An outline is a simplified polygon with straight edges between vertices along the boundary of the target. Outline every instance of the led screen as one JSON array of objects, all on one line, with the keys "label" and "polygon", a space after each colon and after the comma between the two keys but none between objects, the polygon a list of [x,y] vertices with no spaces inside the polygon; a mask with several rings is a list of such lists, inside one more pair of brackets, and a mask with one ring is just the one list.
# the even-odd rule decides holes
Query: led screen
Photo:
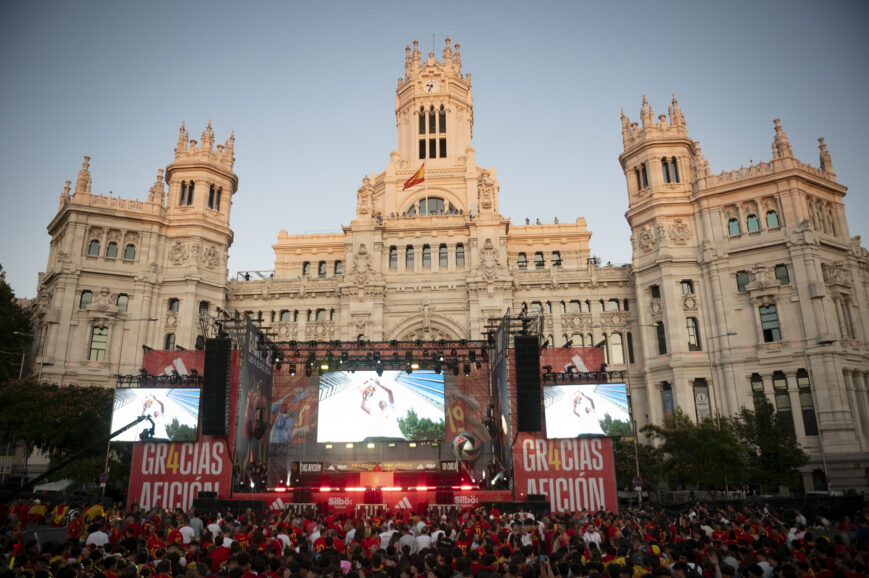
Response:
[{"label": "led screen", "polygon": [[559,385],[544,387],[544,407],[547,438],[572,438],[580,436],[607,436],[618,437],[631,435],[631,430],[626,387],[622,384],[605,384]]},{"label": "led screen", "polygon": [[444,381],[443,374],[420,370],[408,374],[403,371],[385,371],[380,377],[375,371],[328,372],[320,377],[317,439],[319,443],[333,442],[390,441],[417,441],[440,440],[445,438]]},{"label": "led screen", "polygon": [[[196,388],[121,388],[115,390],[115,394],[111,430],[113,432],[129,424],[141,416],[149,416],[154,424],[154,432],[153,441],[196,441],[200,402],[200,390]],[[151,422],[145,420],[116,437],[111,441],[141,441],[140,434],[151,428]]]}]

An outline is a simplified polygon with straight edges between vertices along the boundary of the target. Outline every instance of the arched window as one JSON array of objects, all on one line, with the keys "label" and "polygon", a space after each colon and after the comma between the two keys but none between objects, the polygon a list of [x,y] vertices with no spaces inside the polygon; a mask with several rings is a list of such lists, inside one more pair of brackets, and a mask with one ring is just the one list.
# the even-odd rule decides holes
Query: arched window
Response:
[{"label": "arched window", "polygon": [[208,205],[208,209],[215,209],[216,189],[212,183],[209,188]]},{"label": "arched window", "polygon": [[663,180],[664,183],[670,183],[671,181],[668,159],[662,157],[661,161]]},{"label": "arched window", "polygon": [[179,206],[182,206],[186,205],[187,185],[186,181],[182,181],[181,186],[179,198]]},{"label": "arched window", "polygon": [[683,280],[680,282],[681,290],[682,294],[685,295],[694,294],[694,286],[692,280]]},{"label": "arched window", "polygon": [[782,286],[787,286],[790,282],[788,270],[787,265],[783,264],[777,264],[774,269],[775,276]]},{"label": "arched window", "polygon": [[397,269],[397,264],[398,254],[396,246],[390,246],[389,251],[389,269]]},{"label": "arched window", "polygon": [[191,181],[188,186],[186,204],[187,206],[191,206],[193,204],[195,187],[195,182]]},{"label": "arched window", "polygon": [[84,290],[81,292],[79,304],[79,309],[86,309],[87,306],[91,304],[93,296],[92,291],[88,290]]},{"label": "arched window", "polygon": [[446,244],[441,244],[439,247],[439,269],[447,269],[448,265],[448,252]]},{"label": "arched window", "polygon": [[289,310],[282,310],[281,309],[279,318],[280,322],[290,322],[291,320],[291,314]]},{"label": "arched window", "polygon": [[559,251],[553,251],[552,254],[551,258],[552,266],[555,267],[561,267],[562,263],[561,256]]},{"label": "arched window", "polygon": [[431,250],[430,246],[426,244],[422,249],[422,268],[431,268]]},{"label": "arched window", "polygon": [[545,269],[545,262],[544,257],[542,252],[535,252],[534,259],[536,269]]},{"label": "arched window", "polygon": [[609,343],[610,347],[611,363],[615,365],[620,365],[624,364],[624,353],[623,342],[621,333],[614,333],[610,335]]},{"label": "arched window", "polygon": [[406,211],[407,216],[415,216],[418,214],[422,216],[444,214],[446,205],[444,199],[435,197],[424,198],[412,204]]},{"label": "arched window", "polygon": [[739,293],[746,293],[746,288],[749,282],[749,274],[745,271],[740,271],[736,273],[736,279],[737,289]]},{"label": "arched window", "polygon": [[517,260],[517,264],[519,269],[526,269],[527,267],[527,258],[525,253],[523,252],[522,252],[518,254]]},{"label": "arched window", "polygon": [[335,262],[334,267],[334,274],[335,276],[342,275],[343,273],[343,261],[339,260]]},{"label": "arched window", "polygon": [[112,258],[117,258],[118,254],[118,244],[115,242],[109,242],[107,246],[106,253],[105,257]]},{"label": "arched window", "polygon": [[796,376],[802,415],[803,415],[804,428],[806,436],[815,436],[819,435],[817,421],[808,373],[802,368],[797,370]]},{"label": "arched window", "polygon": [[193,196],[195,187],[195,183],[191,180],[189,183],[182,181],[181,186],[181,192],[179,200],[179,206],[189,206],[193,204]]},{"label": "arched window", "polygon": [[563,301],[561,301],[560,304],[560,312],[562,313],[566,313],[567,309],[566,308],[566,303]]},{"label": "arched window", "polygon": [[[445,107],[441,106],[437,111],[433,106],[426,110],[422,106],[419,111],[418,136],[419,159],[434,158],[446,158],[446,134],[447,128]],[[435,81],[427,81],[425,91],[437,92]]]},{"label": "arched window", "polygon": [[118,308],[118,313],[125,313],[128,311],[129,301],[129,296],[123,293],[118,295],[116,302],[117,310]]},{"label": "arched window", "polygon": [[124,252],[124,260],[134,260],[136,252],[135,245],[131,244],[126,244]]},{"label": "arched window", "polygon": [[462,243],[458,243],[456,247],[456,267],[465,267],[465,256],[464,247]]},{"label": "arched window", "polygon": [[736,218],[731,218],[728,222],[728,231],[730,236],[736,236],[741,234],[741,231],[740,227],[739,222]]},{"label": "arched window", "polygon": [[748,232],[754,232],[759,231],[760,227],[759,226],[759,221],[757,216],[753,214],[747,216],[747,228]]},{"label": "arched window", "polygon": [[572,313],[580,313],[581,311],[581,302],[578,300],[571,300],[569,303],[569,311]]},{"label": "arched window", "polygon": [[170,298],[168,301],[168,312],[177,313],[180,308],[180,303],[179,299],[175,298]]},{"label": "arched window", "polygon": [[306,276],[306,277],[311,275],[310,266],[311,268],[310,262],[305,262],[303,263],[302,270],[302,276]]},{"label": "arched window", "polygon": [[410,270],[414,270],[414,249],[412,245],[408,245],[406,248],[405,263],[405,269]]},{"label": "arched window", "polygon": [[318,264],[318,277],[326,277],[327,271],[327,266],[325,261],[320,261]]},{"label": "arched window", "polygon": [[214,209],[217,211],[220,211],[220,207],[222,191],[222,188],[218,188],[216,193]]},{"label": "arched window", "polygon": [[99,256],[100,252],[100,241],[96,239],[92,239],[89,244],[88,249],[88,256]]},{"label": "arched window", "polygon": [[88,358],[89,361],[104,361],[107,345],[108,327],[93,327],[91,337]]},{"label": "arched window", "polygon": [[688,345],[689,351],[701,351],[702,349],[700,341],[699,330],[697,319],[693,317],[688,317],[686,320],[686,325],[688,340]]},{"label": "arched window", "polygon": [[778,228],[780,226],[779,221],[777,214],[775,210],[771,210],[766,213],[766,225],[768,229]]},{"label": "arched window", "polygon": [[785,374],[781,371],[775,371],[772,378],[776,411],[779,424],[786,433],[795,433],[795,430],[792,411],[792,407]]},{"label": "arched window", "polygon": [[167,333],[165,337],[164,344],[164,350],[171,350],[175,349],[176,345],[175,334],[173,333]]},{"label": "arched window", "polygon": [[200,317],[208,315],[210,304],[207,300],[201,300],[198,307],[199,315]]}]

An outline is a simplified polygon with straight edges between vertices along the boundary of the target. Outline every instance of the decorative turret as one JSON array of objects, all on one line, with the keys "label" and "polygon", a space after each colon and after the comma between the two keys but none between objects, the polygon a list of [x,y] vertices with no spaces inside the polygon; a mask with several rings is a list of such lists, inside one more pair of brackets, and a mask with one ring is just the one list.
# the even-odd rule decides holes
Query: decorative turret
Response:
[{"label": "decorative turret", "polygon": [[201,144],[197,147],[197,140],[190,139],[183,121],[180,129],[178,142],[175,149],[175,162],[188,159],[200,162],[209,162],[218,164],[226,170],[232,171],[234,160],[233,150],[234,146],[234,134],[222,145],[218,145],[214,151],[214,135],[210,119],[201,137]]},{"label": "decorative turret", "polygon": [[710,172],[709,164],[702,152],[699,141],[694,141],[694,147],[695,153],[694,157],[695,175],[697,179],[709,176]]},{"label": "decorative turret", "polygon": [[72,199],[70,198],[71,181],[66,179],[65,184],[63,191],[60,196],[59,207],[59,211],[67,203]]},{"label": "decorative turret", "polygon": [[623,141],[623,146],[626,150],[631,146],[649,138],[658,137],[672,138],[677,137],[687,139],[687,127],[684,115],[679,107],[676,97],[672,94],[672,101],[668,108],[669,117],[661,113],[656,120],[653,109],[644,95],[642,101],[640,115],[640,123],[632,122],[622,109],[621,114],[621,125]]},{"label": "decorative turret", "polygon": [[774,159],[793,158],[793,152],[787,136],[781,125],[781,122],[778,118],[774,119],[775,131],[775,137],[772,147],[773,157]]},{"label": "decorative turret", "polygon": [[819,143],[820,155],[820,167],[823,172],[835,175],[831,158],[830,154],[825,143],[825,139],[823,137],[818,139]]},{"label": "decorative turret", "polygon": [[163,175],[163,169],[158,169],[157,177],[149,192],[148,202],[153,203],[158,203],[161,207],[165,205],[165,193]]},{"label": "decorative turret", "polygon": [[85,156],[80,170],[77,179],[74,192],[74,195],[87,194],[88,196],[91,192],[92,181],[89,169],[90,156]]}]

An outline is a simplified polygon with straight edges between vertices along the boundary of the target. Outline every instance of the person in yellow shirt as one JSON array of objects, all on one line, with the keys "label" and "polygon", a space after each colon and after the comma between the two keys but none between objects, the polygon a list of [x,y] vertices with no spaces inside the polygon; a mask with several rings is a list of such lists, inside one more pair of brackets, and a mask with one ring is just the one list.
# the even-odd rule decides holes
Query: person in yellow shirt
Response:
[{"label": "person in yellow shirt", "polygon": [[103,508],[101,503],[97,502],[85,510],[83,517],[85,524],[89,523],[97,518],[105,518],[105,512]]},{"label": "person in yellow shirt", "polygon": [[50,517],[50,523],[52,527],[57,528],[63,526],[63,521],[69,511],[69,507],[64,500],[62,501],[54,507],[51,512]]},{"label": "person in yellow shirt", "polygon": [[27,520],[30,523],[35,523],[39,524],[45,521],[48,511],[47,507],[38,499],[33,501],[33,502],[28,511]]}]

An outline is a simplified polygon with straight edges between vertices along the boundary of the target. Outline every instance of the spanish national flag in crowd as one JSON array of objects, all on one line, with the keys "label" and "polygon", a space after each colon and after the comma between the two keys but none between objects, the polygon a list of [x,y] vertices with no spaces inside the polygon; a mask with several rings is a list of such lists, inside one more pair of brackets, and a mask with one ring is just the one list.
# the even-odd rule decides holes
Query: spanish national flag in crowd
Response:
[{"label": "spanish national flag in crowd", "polygon": [[425,177],[424,162],[419,169],[404,183],[403,190],[406,190],[411,187],[424,181],[425,181]]}]

